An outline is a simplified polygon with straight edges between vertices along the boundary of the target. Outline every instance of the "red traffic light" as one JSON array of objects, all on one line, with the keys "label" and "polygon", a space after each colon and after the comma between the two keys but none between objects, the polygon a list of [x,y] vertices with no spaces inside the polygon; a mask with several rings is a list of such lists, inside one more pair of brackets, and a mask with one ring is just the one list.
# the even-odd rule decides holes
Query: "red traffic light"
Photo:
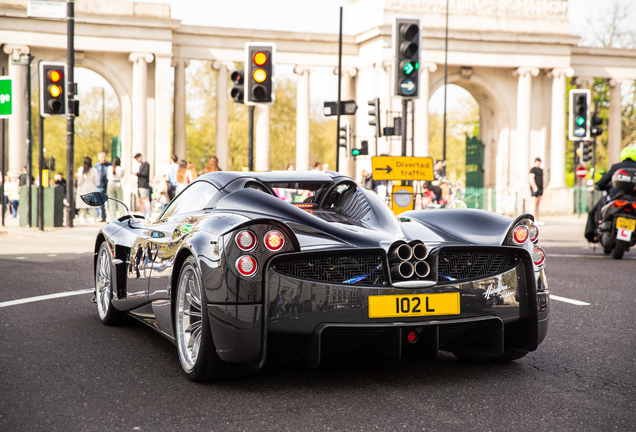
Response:
[{"label": "red traffic light", "polygon": [[62,73],[60,71],[56,70],[50,70],[48,74],[49,80],[54,83],[56,83],[60,81],[62,77]]},{"label": "red traffic light", "polygon": [[255,53],[253,59],[254,63],[259,66],[260,66],[264,65],[267,61],[267,56],[265,53],[258,51],[260,52]]}]

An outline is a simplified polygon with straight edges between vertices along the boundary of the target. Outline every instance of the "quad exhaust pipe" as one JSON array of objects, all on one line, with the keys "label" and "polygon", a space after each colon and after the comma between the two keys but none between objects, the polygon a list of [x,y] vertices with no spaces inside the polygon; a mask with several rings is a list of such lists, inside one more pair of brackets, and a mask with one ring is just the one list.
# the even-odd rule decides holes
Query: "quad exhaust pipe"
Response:
[{"label": "quad exhaust pipe", "polygon": [[428,256],[429,252],[427,247],[421,241],[412,241],[410,244],[402,243],[395,245],[389,250],[388,257],[391,268],[391,274],[393,278],[406,280],[412,278],[414,274],[419,278],[423,278],[429,275],[430,271],[430,265],[424,261]]}]

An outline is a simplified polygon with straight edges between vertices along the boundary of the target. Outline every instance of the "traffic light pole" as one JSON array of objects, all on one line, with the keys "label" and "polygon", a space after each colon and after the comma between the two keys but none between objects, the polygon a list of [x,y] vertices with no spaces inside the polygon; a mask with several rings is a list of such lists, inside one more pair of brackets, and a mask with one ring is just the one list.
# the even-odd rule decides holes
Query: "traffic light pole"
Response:
[{"label": "traffic light pole", "polygon": [[248,169],[250,172],[254,170],[254,114],[255,106],[251,104],[248,108]]},{"label": "traffic light pole", "polygon": [[[2,173],[0,192],[1,192],[0,196],[2,199],[2,214],[1,218],[2,226],[5,226],[5,222],[6,204],[4,192],[6,175],[6,166],[5,160],[6,156],[5,143],[5,120],[3,117],[2,121],[1,134],[2,132],[1,141],[1,155],[0,170]],[[2,76],[4,76],[5,70],[4,66],[1,69]]]},{"label": "traffic light pole", "polygon": [[74,188],[74,105],[72,110],[69,105],[74,98],[75,91],[74,84],[74,0],[67,0],[67,62],[68,66],[67,77],[67,131],[67,189],[66,193],[68,204],[66,226],[70,228],[73,227],[73,220],[75,213]]},{"label": "traffic light pole", "polygon": [[337,125],[336,130],[337,134],[336,145],[336,172],[339,172],[339,167],[340,139],[340,127],[341,105],[341,93],[342,59],[342,32],[343,12],[343,8],[341,5],[340,10],[339,33],[339,40],[338,63],[338,85],[337,106],[336,104],[337,112]]},{"label": "traffic light pole", "polygon": [[38,162],[39,168],[39,174],[38,197],[37,208],[38,226],[41,231],[45,230],[44,229],[43,204],[43,177],[44,155],[44,117],[39,113],[39,158]]},{"label": "traffic light pole", "polygon": [[27,97],[26,104],[27,117],[26,121],[27,135],[27,183],[28,187],[27,206],[27,226],[32,227],[31,220],[32,222],[32,142],[31,110],[31,62],[34,57],[29,54],[27,64],[27,89],[26,93]]},{"label": "traffic light pole", "polygon": [[407,126],[408,104],[408,99],[404,98],[402,100],[402,123],[401,127],[402,137],[402,147],[401,156],[406,156],[407,146]]}]

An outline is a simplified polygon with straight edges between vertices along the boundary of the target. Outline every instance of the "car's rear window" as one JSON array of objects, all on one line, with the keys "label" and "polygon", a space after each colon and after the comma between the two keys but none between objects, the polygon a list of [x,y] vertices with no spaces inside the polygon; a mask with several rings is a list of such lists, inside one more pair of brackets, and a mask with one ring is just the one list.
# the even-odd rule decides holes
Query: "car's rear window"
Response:
[{"label": "car's rear window", "polygon": [[313,182],[278,182],[274,183],[266,183],[273,190],[277,197],[292,204],[316,204],[315,200],[322,189],[331,183]]}]

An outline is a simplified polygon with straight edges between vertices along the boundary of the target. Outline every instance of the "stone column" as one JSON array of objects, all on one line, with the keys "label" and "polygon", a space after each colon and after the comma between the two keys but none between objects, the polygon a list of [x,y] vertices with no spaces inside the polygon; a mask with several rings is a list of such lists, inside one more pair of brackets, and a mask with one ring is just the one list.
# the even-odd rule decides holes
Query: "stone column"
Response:
[{"label": "stone column", "polygon": [[26,139],[27,141],[26,120],[26,109],[27,85],[26,79],[28,60],[25,56],[30,52],[28,46],[16,45],[4,45],[3,50],[6,54],[9,54],[9,74],[12,80],[13,92],[13,115],[8,119],[9,131],[8,154],[7,174],[13,178],[18,177],[22,171],[22,167],[26,165],[27,158]]},{"label": "stone column", "polygon": [[415,100],[415,134],[414,138],[415,146],[415,152],[414,156],[430,156],[429,143],[429,113],[428,106],[430,95],[430,73],[437,71],[437,64],[424,62],[420,64],[420,77],[419,81],[420,91],[420,98]]},{"label": "stone column", "polygon": [[309,157],[310,153],[310,97],[309,76],[313,69],[303,66],[295,66],[294,73],[298,74],[297,89],[297,118],[296,159],[295,163],[297,171],[308,171],[310,167]]},{"label": "stone column", "polygon": [[153,61],[154,57],[152,53],[131,53],[128,60],[133,63],[133,89],[132,108],[133,122],[131,154],[133,158],[136,153],[142,153],[145,160],[148,156],[146,150],[146,127],[147,113],[146,109],[147,89],[147,64]]},{"label": "stone column", "polygon": [[515,151],[511,152],[511,156],[517,159],[516,169],[517,168],[515,183],[522,193],[520,199],[524,197],[529,187],[528,178],[528,173],[531,167],[529,160],[529,149],[531,110],[531,88],[532,84],[531,80],[533,76],[537,76],[539,72],[538,68],[521,67],[516,70],[518,77],[517,102],[517,143]]},{"label": "stone column", "polygon": [[270,168],[270,159],[269,155],[270,151],[270,105],[262,104],[257,104],[255,108],[255,171],[268,171]]},{"label": "stone column", "polygon": [[608,169],[613,164],[620,162],[620,157],[622,138],[621,121],[622,123],[621,108],[621,93],[620,95],[622,81],[614,78],[609,80],[610,92],[609,125],[608,123]]},{"label": "stone column", "polygon": [[552,89],[551,120],[550,159],[550,166],[549,187],[553,189],[566,187],[565,179],[566,143],[564,131],[566,130],[566,77],[572,77],[574,71],[570,68],[555,68],[551,72],[553,78]]},{"label": "stone column", "polygon": [[189,60],[181,58],[175,58],[172,64],[175,68],[174,87],[174,103],[173,142],[173,152],[180,160],[186,160],[186,99],[185,88],[186,84],[185,69],[189,64]]},{"label": "stone column", "polygon": [[155,56],[155,166],[155,178],[160,178],[166,173],[166,169],[170,161],[171,151],[170,126],[171,106],[170,83],[172,58],[167,56]]},{"label": "stone column", "polygon": [[217,61],[215,61],[212,66],[217,72],[216,76],[217,82],[216,107],[216,136],[215,155],[218,159],[219,167],[223,170],[228,170],[229,166],[229,108],[228,85],[228,69],[234,69],[234,64]]}]

